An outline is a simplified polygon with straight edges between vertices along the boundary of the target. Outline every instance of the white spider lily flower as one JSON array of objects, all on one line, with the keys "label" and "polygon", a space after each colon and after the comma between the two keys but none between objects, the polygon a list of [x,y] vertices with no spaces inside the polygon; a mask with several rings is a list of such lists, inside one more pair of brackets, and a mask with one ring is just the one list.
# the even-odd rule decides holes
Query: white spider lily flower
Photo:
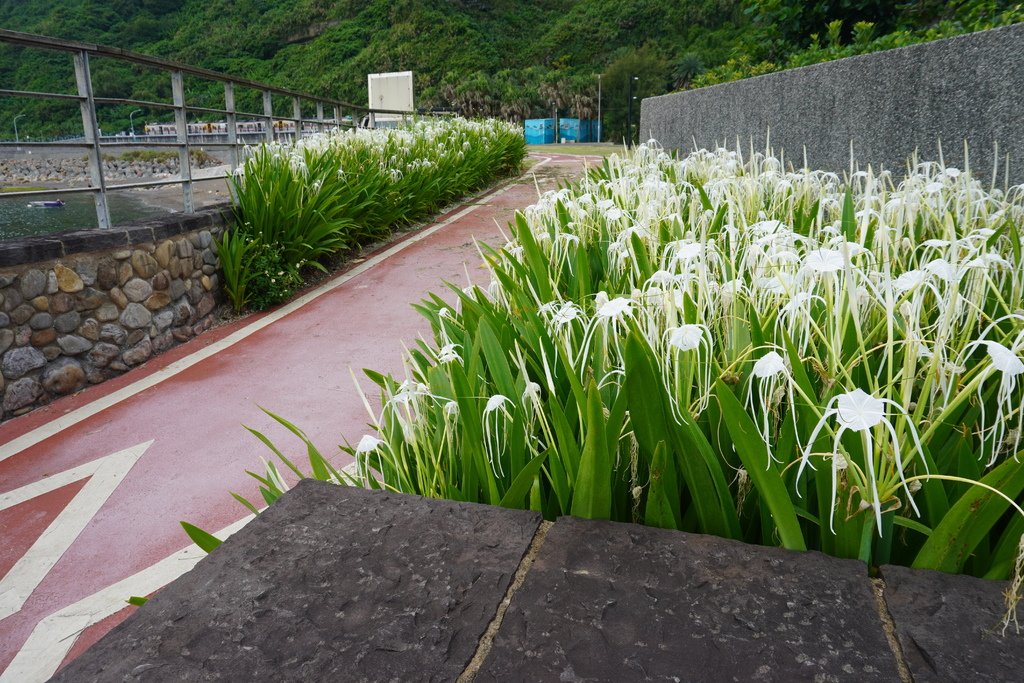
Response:
[{"label": "white spider lily flower", "polygon": [[582,313],[578,306],[571,302],[567,302],[560,306],[551,319],[552,324],[556,330],[563,328],[569,325],[573,322],[581,318]]},{"label": "white spider lily flower", "polygon": [[721,284],[718,290],[720,306],[724,309],[729,309],[737,299],[737,298],[746,293],[746,284],[740,279],[732,279]]},{"label": "white spider lily flower", "polygon": [[382,439],[377,438],[371,435],[363,435],[357,445],[355,451],[356,455],[364,455],[376,451],[381,445],[385,443]]},{"label": "white spider lily flower", "polygon": [[522,397],[524,404],[530,404],[536,401],[538,401],[541,393],[541,384],[531,381],[527,383],[527,384],[523,392]]},{"label": "white spider lily flower", "polygon": [[825,249],[819,249],[808,252],[803,261],[803,270],[817,274],[832,274],[840,271],[845,267],[847,260],[843,253],[837,250]]},{"label": "white spider lily flower", "polygon": [[947,283],[956,283],[960,278],[960,274],[954,266],[946,260],[939,258],[931,261],[925,264],[924,269]]},{"label": "white spider lily flower", "polygon": [[711,376],[714,347],[710,331],[705,325],[695,324],[686,324],[678,327],[669,328],[665,333],[665,343],[669,352],[664,355],[664,375],[669,383],[670,395],[673,411],[678,419],[682,419],[678,407],[680,403],[691,403],[687,398],[695,389],[698,393],[694,411],[699,414],[706,408],[710,397]]},{"label": "white spider lily flower", "polygon": [[512,400],[502,394],[496,394],[488,398],[483,412],[484,446],[492,471],[496,477],[504,477],[504,470],[502,464],[502,458],[506,444],[502,436],[502,423],[506,420],[511,418],[511,414],[507,406],[513,404]]},{"label": "white spider lily flower", "polygon": [[707,333],[707,329],[704,325],[688,324],[676,328],[672,328],[667,331],[668,335],[668,345],[673,348],[680,351],[691,351],[700,348],[705,339]]},{"label": "white spider lily flower", "polygon": [[898,476],[904,489],[909,503],[916,513],[920,515],[906,481],[904,460],[902,456],[900,439],[893,424],[887,418],[886,404],[891,406],[908,419],[905,427],[911,435],[917,452],[924,462],[923,449],[916,431],[902,406],[887,398],[879,398],[858,389],[833,397],[829,402],[823,415],[814,428],[803,451],[797,474],[797,482],[809,462],[811,449],[819,434],[830,418],[834,418],[839,427],[834,436],[832,454],[832,486],[830,512],[830,529],[834,532],[834,518],[838,488],[837,475],[839,470],[836,459],[842,436],[847,431],[859,432],[863,437],[866,467],[872,499],[866,502],[874,511],[878,532],[882,535],[882,516],[872,433],[875,427],[883,424],[891,438],[891,446]]},{"label": "white spider lily flower", "polygon": [[[777,410],[784,395],[788,399],[795,427],[796,421],[794,382],[787,361],[775,350],[768,352],[754,363],[748,383],[745,407],[749,409],[754,417],[760,412],[761,421],[757,423],[758,431],[767,448],[768,456],[766,468],[770,467],[771,461],[781,462],[773,456],[770,429],[770,415]],[[754,403],[754,386],[757,382],[757,404]]]},{"label": "white spider lily flower", "polygon": [[[997,460],[1007,433],[1007,421],[1016,409],[1018,416],[1017,428],[1011,432],[1012,440],[1010,451],[1016,454],[1020,446],[1022,428],[1024,428],[1024,407],[1019,397],[1014,402],[1014,395],[1019,377],[1024,373],[1024,363],[1014,350],[992,340],[980,339],[967,345],[962,355],[963,359],[974,349],[980,346],[985,346],[990,362],[979,378],[977,393],[981,410],[980,422],[981,426],[981,441],[980,456],[985,453],[986,434],[991,432],[991,454],[986,466],[991,467]],[[996,414],[991,424],[988,424],[985,408],[984,396],[985,380],[998,373],[1000,380],[996,396]]]},{"label": "white spider lily flower", "polygon": [[811,309],[815,301],[825,302],[822,297],[803,291],[796,291],[788,302],[780,308],[776,322],[776,328],[780,333],[784,331],[788,334],[801,353],[805,353],[809,344],[813,319],[811,313]]},{"label": "white spider lily flower", "polygon": [[652,274],[645,284],[645,288],[652,287],[658,287],[664,289],[672,286],[676,283],[679,276],[666,270],[659,270]]},{"label": "white spider lily flower", "polygon": [[901,294],[912,291],[928,282],[929,278],[926,271],[918,269],[912,269],[902,273],[893,280],[893,287],[897,294]]},{"label": "white spider lily flower", "polygon": [[629,298],[619,297],[607,301],[601,304],[597,309],[596,313],[599,317],[617,321],[632,315],[632,302]]},{"label": "white spider lily flower", "polygon": [[437,351],[437,361],[442,364],[454,362],[461,363],[462,359],[456,349],[460,349],[462,345],[450,343],[443,346]]}]

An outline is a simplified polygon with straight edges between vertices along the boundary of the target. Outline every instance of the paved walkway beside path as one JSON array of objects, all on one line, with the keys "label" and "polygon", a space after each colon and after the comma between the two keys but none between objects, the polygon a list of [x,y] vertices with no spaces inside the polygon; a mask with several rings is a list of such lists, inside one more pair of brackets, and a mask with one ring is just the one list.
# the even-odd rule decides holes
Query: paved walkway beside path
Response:
[{"label": "paved walkway beside path", "polygon": [[669,681],[900,682],[951,681],[1020,682],[1024,655],[1024,634],[992,632],[1002,617],[1006,583],[885,565],[874,580],[863,562],[636,525],[565,517],[543,523],[538,513],[303,481],[257,519],[165,589],[60,674],[57,682],[142,680],[155,674],[160,680],[387,681],[563,681],[582,682]]},{"label": "paved walkway beside path", "polygon": [[261,405],[299,424],[324,453],[338,453],[334,463],[341,467],[352,460],[335,449],[343,435],[357,441],[368,419],[349,375],[366,367],[399,373],[403,344],[429,332],[429,326],[410,306],[431,291],[443,292],[442,280],[464,283],[467,274],[480,283],[485,278],[474,240],[498,244],[514,211],[535,202],[537,189],[551,189],[555,178],[574,178],[585,168],[582,157],[544,155],[528,174],[444,214],[437,222],[401,237],[284,307],[223,326],[153,359],[140,368],[0,426],[0,653],[0,683],[42,681],[129,615],[128,596],[149,594],[192,567],[202,553],[188,543],[178,520],[230,533],[248,521],[228,491],[258,497],[256,485],[244,470],[262,471],[260,458],[270,453],[241,427],[242,423],[263,431],[301,460],[291,436],[257,409]]}]

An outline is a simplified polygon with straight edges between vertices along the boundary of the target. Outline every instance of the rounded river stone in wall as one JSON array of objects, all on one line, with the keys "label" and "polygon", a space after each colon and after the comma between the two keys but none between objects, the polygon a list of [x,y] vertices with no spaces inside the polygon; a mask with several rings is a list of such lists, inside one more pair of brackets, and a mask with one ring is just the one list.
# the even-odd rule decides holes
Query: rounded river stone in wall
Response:
[{"label": "rounded river stone in wall", "polygon": [[152,354],[152,342],[147,338],[142,341],[128,350],[122,355],[122,359],[125,364],[131,366],[137,365],[147,360]]},{"label": "rounded river stone in wall", "polygon": [[32,269],[24,273],[21,277],[21,293],[26,300],[29,300],[44,293],[47,282],[47,277],[44,272],[36,269]]},{"label": "rounded river stone in wall", "polygon": [[134,329],[144,328],[150,324],[152,317],[151,312],[144,306],[138,303],[129,303],[121,315],[120,320],[125,326]]},{"label": "rounded river stone in wall", "polygon": [[92,348],[93,344],[89,340],[77,335],[65,335],[58,338],[58,344],[63,352],[67,355],[76,355],[85,352]]},{"label": "rounded river stone in wall", "polygon": [[42,373],[42,385],[49,392],[55,394],[67,394],[78,388],[85,381],[85,373],[81,366],[75,361],[71,359],[60,359],[51,364]]},{"label": "rounded river stone in wall", "polygon": [[100,342],[87,354],[86,359],[91,363],[97,367],[105,367],[112,361],[119,356],[121,351],[119,347],[106,342]]},{"label": "rounded river stone in wall", "polygon": [[42,389],[37,381],[31,378],[22,378],[12,383],[8,386],[4,396],[3,407],[5,411],[16,411],[35,402],[42,394]]},{"label": "rounded river stone in wall", "polygon": [[53,320],[53,327],[60,333],[65,334],[72,332],[77,328],[82,318],[78,312],[72,311],[58,316]]},{"label": "rounded river stone in wall", "polygon": [[58,289],[63,292],[72,293],[80,291],[84,288],[84,283],[81,278],[75,271],[58,263],[54,268]]},{"label": "rounded river stone in wall", "polygon": [[29,327],[35,330],[39,330],[53,326],[53,318],[49,313],[41,312],[32,316],[29,321]]},{"label": "rounded river stone in wall", "polygon": [[127,332],[122,328],[115,324],[109,323],[102,325],[100,332],[100,339],[106,342],[109,342],[119,346],[124,344],[127,338]]},{"label": "rounded river stone in wall", "polygon": [[75,297],[68,293],[61,292],[52,296],[49,303],[49,309],[51,313],[59,315],[70,311],[75,308]]},{"label": "rounded river stone in wall", "polygon": [[153,289],[149,283],[139,278],[135,278],[128,281],[121,289],[130,302],[142,302],[153,293]]},{"label": "rounded river stone in wall", "polygon": [[47,361],[39,350],[29,347],[22,347],[10,350],[4,356],[2,362],[2,371],[5,377],[12,379],[16,379],[33,370],[43,367]]}]

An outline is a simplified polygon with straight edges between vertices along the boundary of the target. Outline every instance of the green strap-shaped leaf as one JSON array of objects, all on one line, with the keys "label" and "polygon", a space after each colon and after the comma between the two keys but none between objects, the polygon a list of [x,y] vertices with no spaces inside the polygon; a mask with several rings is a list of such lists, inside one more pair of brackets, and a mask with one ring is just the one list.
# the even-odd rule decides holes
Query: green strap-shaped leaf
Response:
[{"label": "green strap-shaped leaf", "polygon": [[522,509],[525,498],[533,486],[535,478],[551,450],[546,451],[534,457],[521,469],[510,487],[505,493],[499,504],[500,507],[516,509]]},{"label": "green strap-shaped leaf", "polygon": [[775,465],[770,459],[766,445],[740,402],[722,381],[718,379],[715,389],[722,411],[722,415],[737,452],[761,499],[768,508],[778,531],[783,547],[796,550],[807,550],[793,504],[781,475]]},{"label": "green strap-shaped leaf", "polygon": [[579,471],[572,502],[571,514],[578,517],[608,520],[611,514],[611,460],[608,451],[602,401],[596,383],[591,381],[587,398],[585,443],[581,457]]},{"label": "green strap-shaped leaf", "polygon": [[843,235],[848,242],[857,242],[857,228],[852,191],[847,187],[844,198],[841,223]]},{"label": "green strap-shaped leaf", "polygon": [[666,405],[665,392],[652,353],[637,332],[628,338],[624,355],[626,371],[625,380],[631,423],[642,450],[653,455],[660,441],[671,438],[670,451],[690,491],[700,528],[703,532],[730,538],[740,538],[739,524],[716,456],[706,438],[691,418],[685,417],[681,426],[670,418],[670,408]]},{"label": "green strap-shaped leaf", "polygon": [[179,522],[188,536],[199,548],[208,553],[212,551],[222,544],[222,541],[211,534],[187,522]]},{"label": "green strap-shaped leaf", "polygon": [[666,444],[662,440],[655,449],[650,468],[650,485],[647,498],[644,516],[644,523],[649,526],[670,529],[680,529],[679,508],[679,498],[678,485],[674,463],[669,459]]},{"label": "green strap-shaped leaf", "polygon": [[[938,524],[915,558],[912,567],[919,569],[930,569],[952,573],[959,573],[977,545],[990,533],[1009,507],[1009,501],[984,486],[974,486],[956,501]],[[1024,460],[1018,461],[1012,458],[1001,464],[979,481],[984,484],[999,491],[1010,499],[1017,500],[1024,487]]]}]

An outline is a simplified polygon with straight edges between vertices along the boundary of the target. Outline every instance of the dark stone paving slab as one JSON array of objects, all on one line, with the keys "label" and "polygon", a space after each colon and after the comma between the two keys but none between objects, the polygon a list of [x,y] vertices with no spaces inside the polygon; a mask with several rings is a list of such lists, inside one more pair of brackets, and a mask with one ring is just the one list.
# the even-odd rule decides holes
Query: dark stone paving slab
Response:
[{"label": "dark stone paving slab", "polygon": [[456,679],[472,657],[541,521],[534,513],[360,490],[305,480],[188,573],[155,595],[148,603],[56,676],[57,681],[170,680],[436,681]]},{"label": "dark stone paving slab", "polygon": [[477,681],[845,681],[899,681],[896,664],[884,634],[865,566],[859,562],[747,545],[717,538],[614,523],[562,518],[552,527],[522,587],[516,592],[490,652],[481,669]]},{"label": "dark stone paving slab", "polygon": [[1024,633],[1018,634],[1012,626],[1001,636],[1005,604],[1004,593],[1009,583],[990,581],[967,576],[928,571],[917,571],[895,566],[883,566],[881,572],[885,585],[885,600],[893,620],[905,660],[916,682],[951,681],[1018,682],[1024,680]]}]

